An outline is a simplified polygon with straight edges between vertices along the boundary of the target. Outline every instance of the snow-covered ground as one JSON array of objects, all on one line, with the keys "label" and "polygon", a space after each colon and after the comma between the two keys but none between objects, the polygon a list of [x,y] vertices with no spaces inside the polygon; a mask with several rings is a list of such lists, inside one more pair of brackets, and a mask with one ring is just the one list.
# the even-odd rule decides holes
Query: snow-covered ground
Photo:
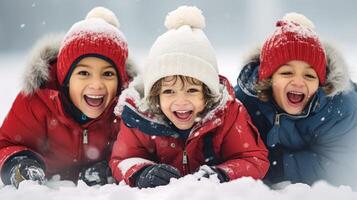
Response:
[{"label": "snow-covered ground", "polygon": [[[244,178],[226,183],[220,184],[212,180],[205,179],[198,182],[191,174],[178,180],[174,180],[169,185],[150,189],[146,189],[140,190],[136,188],[130,188],[125,185],[107,185],[100,187],[88,187],[81,181],[76,187],[72,182],[51,180],[45,186],[40,186],[30,181],[25,181],[21,183],[18,190],[11,186],[5,186],[0,183],[0,199],[14,199],[18,200],[25,199],[43,200],[56,199],[64,199],[87,200],[94,199],[98,200],[111,199],[115,200],[120,199],[127,199],[136,200],[140,199],[151,200],[159,200],[163,199],[174,200],[190,199],[199,200],[228,199],[241,200],[277,200],[281,199],[298,200],[315,200],[319,199],[330,200],[340,199],[347,200],[357,200],[357,192],[352,191],[350,187],[345,186],[335,187],[323,182],[318,182],[312,186],[301,184],[286,184],[278,186],[275,190],[270,189],[260,181],[256,181],[250,178]],[[21,77],[26,61],[26,56],[23,54],[0,54],[0,124],[3,121],[13,101],[21,86]],[[223,52],[217,51],[219,65],[221,73],[227,77],[235,86],[235,80],[239,70],[242,56],[241,52],[237,51]],[[353,80],[357,82],[357,69],[352,68],[357,62],[356,52],[348,51],[347,57],[347,61],[350,66],[351,75]],[[136,56],[137,63],[141,65],[143,55]]]}]

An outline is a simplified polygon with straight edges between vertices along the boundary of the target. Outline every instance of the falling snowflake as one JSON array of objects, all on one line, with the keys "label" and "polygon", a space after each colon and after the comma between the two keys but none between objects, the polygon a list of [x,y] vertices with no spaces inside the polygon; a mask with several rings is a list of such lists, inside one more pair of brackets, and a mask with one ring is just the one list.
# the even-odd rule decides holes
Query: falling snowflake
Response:
[{"label": "falling snowflake", "polygon": [[86,156],[90,159],[94,160],[98,159],[100,154],[98,149],[94,147],[89,147],[87,151],[86,152]]},{"label": "falling snowflake", "polygon": [[260,117],[261,113],[260,111],[256,111],[255,115],[256,114],[258,117],[259,115]]},{"label": "falling snowflake", "polygon": [[243,145],[244,148],[248,148],[250,146],[249,143],[245,142]]}]

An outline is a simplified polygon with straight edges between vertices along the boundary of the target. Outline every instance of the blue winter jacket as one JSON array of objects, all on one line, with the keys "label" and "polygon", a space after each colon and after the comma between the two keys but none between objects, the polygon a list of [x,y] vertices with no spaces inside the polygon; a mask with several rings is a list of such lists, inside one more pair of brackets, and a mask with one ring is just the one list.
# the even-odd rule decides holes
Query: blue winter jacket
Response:
[{"label": "blue winter jacket", "polygon": [[273,101],[265,102],[259,100],[253,88],[253,86],[257,79],[259,64],[259,49],[252,55],[250,59],[241,71],[235,88],[236,96],[246,107],[269,150],[270,168],[265,180],[270,183],[274,183],[284,181],[298,182],[311,184],[318,180],[325,180],[335,185],[346,184],[352,186],[356,186],[357,180],[357,98],[356,87],[350,80],[345,63],[341,57],[331,45],[325,44],[325,50],[328,58],[327,83],[332,84],[334,88],[332,94],[326,95],[321,86],[310,103],[301,115],[290,115],[282,111]]}]

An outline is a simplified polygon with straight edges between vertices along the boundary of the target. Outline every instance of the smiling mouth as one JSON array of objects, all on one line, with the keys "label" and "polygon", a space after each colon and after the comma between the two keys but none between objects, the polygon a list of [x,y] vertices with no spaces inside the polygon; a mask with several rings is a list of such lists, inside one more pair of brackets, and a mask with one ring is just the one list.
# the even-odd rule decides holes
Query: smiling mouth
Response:
[{"label": "smiling mouth", "polygon": [[187,121],[191,119],[193,111],[175,111],[173,112],[176,117],[177,118],[182,121]]},{"label": "smiling mouth", "polygon": [[305,98],[305,94],[300,92],[290,91],[292,92],[288,92],[287,95],[288,101],[293,104],[298,104],[302,102],[303,102],[304,98]]},{"label": "smiling mouth", "polygon": [[93,95],[84,95],[84,98],[87,104],[92,107],[99,107],[103,104],[104,100],[104,96],[100,95],[101,96]]}]

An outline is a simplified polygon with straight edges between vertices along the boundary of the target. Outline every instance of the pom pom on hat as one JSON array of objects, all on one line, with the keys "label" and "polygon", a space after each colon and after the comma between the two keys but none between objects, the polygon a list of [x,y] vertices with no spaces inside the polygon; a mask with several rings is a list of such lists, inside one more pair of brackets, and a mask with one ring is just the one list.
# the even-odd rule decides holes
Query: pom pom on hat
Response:
[{"label": "pom pom on hat", "polygon": [[293,13],[288,13],[283,17],[283,21],[290,21],[299,24],[301,26],[303,26],[312,30],[312,29],[316,28],[315,27],[312,21],[311,21],[306,17],[303,15],[298,13],[292,12]]},{"label": "pom pom on hat", "polygon": [[118,28],[120,28],[120,24],[115,14],[110,10],[106,8],[102,7],[96,7],[89,11],[85,19],[88,20],[86,19],[96,18],[100,18],[104,20],[108,23]]},{"label": "pom pom on hat", "polygon": [[267,38],[263,45],[260,56],[260,65],[258,73],[260,80],[266,79],[272,76],[280,66],[294,60],[298,60],[303,61],[311,65],[316,72],[319,78],[320,85],[324,85],[326,78],[326,56],[322,45],[317,35],[314,31],[314,25],[306,16],[296,13],[287,13],[283,19],[278,21],[276,25],[277,27],[273,34]]},{"label": "pom pom on hat", "polygon": [[67,83],[71,75],[71,72],[75,66],[75,63],[81,61],[79,60],[87,56],[97,56],[111,62],[117,70],[120,83],[123,88],[128,84],[128,77],[125,68],[125,63],[128,56],[128,52],[127,43],[123,33],[118,29],[119,25],[118,20],[113,12],[103,7],[96,7],[87,14],[85,19],[74,24],[66,34],[62,42],[57,63],[57,76],[59,84],[63,85]]},{"label": "pom pom on hat", "polygon": [[203,15],[202,16],[202,11],[196,7],[192,6],[181,6],[175,10],[171,12],[166,16],[165,25],[168,29],[176,29],[184,25],[188,25],[192,27],[192,28],[196,28],[203,29],[205,26],[205,19]]},{"label": "pom pom on hat", "polygon": [[154,83],[164,77],[176,75],[188,76],[197,79],[206,85],[214,95],[219,96],[220,94],[219,83],[219,77],[216,57],[215,52],[210,42],[202,30],[205,26],[205,20],[201,10],[195,7],[186,6],[182,6],[171,12],[166,16],[165,25],[168,29],[165,33],[158,37],[151,48],[147,59],[144,65],[144,71],[143,75],[144,85],[144,96],[147,98]]}]

